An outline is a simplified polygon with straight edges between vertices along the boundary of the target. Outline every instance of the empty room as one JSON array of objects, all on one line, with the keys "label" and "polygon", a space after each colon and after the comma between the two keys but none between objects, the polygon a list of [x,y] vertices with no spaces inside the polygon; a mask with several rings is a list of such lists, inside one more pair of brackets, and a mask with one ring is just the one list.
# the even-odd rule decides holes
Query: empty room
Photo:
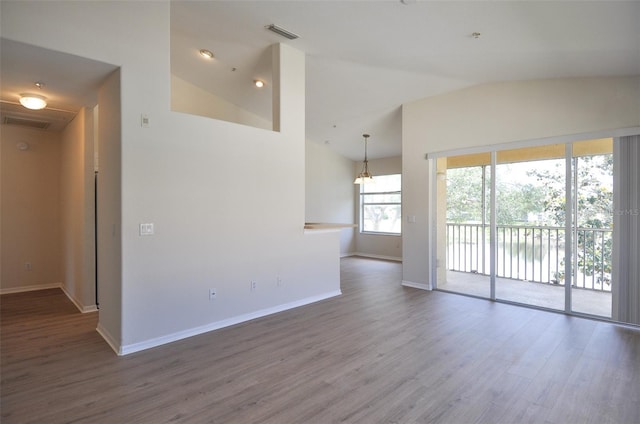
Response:
[{"label": "empty room", "polygon": [[0,416],[3,423],[629,423],[640,423],[640,212],[640,1],[439,1],[415,0],[345,1],[61,1],[3,0],[0,4],[0,232]]}]

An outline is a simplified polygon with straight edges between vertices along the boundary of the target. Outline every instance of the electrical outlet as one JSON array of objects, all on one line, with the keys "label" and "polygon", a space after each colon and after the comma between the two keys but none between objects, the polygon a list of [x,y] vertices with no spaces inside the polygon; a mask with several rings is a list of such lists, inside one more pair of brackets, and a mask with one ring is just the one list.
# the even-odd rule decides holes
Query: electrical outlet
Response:
[{"label": "electrical outlet", "polygon": [[214,300],[216,298],[217,294],[217,292],[215,288],[210,288],[209,291],[209,300]]},{"label": "electrical outlet", "polygon": [[255,281],[251,281],[250,285],[250,289],[251,291],[255,291],[257,287],[257,282]]}]

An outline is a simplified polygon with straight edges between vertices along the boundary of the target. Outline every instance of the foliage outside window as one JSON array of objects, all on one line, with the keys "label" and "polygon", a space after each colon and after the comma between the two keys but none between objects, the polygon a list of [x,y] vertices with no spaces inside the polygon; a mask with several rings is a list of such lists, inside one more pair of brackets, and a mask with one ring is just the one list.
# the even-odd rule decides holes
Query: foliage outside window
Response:
[{"label": "foliage outside window", "polygon": [[366,233],[393,234],[401,234],[401,225],[402,221],[401,208],[401,174],[374,176],[375,184],[361,184],[360,203],[361,208],[360,219],[360,231]]},{"label": "foliage outside window", "polygon": [[[609,154],[573,157],[573,175],[574,215],[573,220],[575,268],[586,276],[597,275],[601,283],[610,283],[612,257],[613,199],[613,156]],[[566,165],[563,159],[502,164],[496,166],[499,177],[496,181],[496,220],[498,226],[539,227],[564,229],[566,201]],[[478,224],[488,226],[490,215],[488,206],[490,199],[490,167],[475,166],[447,170],[447,222],[458,224]],[[564,257],[560,262],[561,268],[553,278],[562,281],[564,277]],[[483,206],[486,213],[483,218]]]}]

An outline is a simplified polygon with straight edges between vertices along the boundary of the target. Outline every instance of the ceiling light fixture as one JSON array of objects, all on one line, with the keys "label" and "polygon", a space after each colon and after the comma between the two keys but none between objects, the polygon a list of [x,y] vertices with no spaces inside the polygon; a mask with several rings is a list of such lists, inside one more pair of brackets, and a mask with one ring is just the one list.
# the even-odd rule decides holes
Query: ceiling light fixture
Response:
[{"label": "ceiling light fixture", "polygon": [[283,28],[279,27],[274,24],[271,24],[266,26],[266,30],[267,29],[271,31],[288,39],[293,40],[298,38],[300,37],[296,34],[291,32]]},{"label": "ceiling light fixture", "polygon": [[40,95],[27,93],[22,93],[20,99],[20,103],[26,108],[34,110],[39,110],[45,108],[47,104],[45,97]]},{"label": "ceiling light fixture", "polygon": [[202,57],[209,59],[213,59],[214,58],[214,54],[209,50],[205,49],[201,49],[200,48],[199,53]]},{"label": "ceiling light fixture", "polygon": [[265,87],[263,86],[265,85],[264,81],[260,80],[254,80],[254,85],[259,88]]},{"label": "ceiling light fixture", "polygon": [[361,184],[370,183],[368,184],[374,183],[373,177],[368,169],[367,148],[367,142],[370,135],[368,134],[363,134],[365,145],[365,152],[362,171],[358,174],[353,184]]}]

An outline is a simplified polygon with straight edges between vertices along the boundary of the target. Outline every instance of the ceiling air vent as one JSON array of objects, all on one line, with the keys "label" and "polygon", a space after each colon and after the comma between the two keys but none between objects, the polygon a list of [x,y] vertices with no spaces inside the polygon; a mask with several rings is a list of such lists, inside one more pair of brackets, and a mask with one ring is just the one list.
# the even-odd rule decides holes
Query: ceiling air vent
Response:
[{"label": "ceiling air vent", "polygon": [[45,130],[49,128],[50,122],[25,119],[8,116],[4,118],[4,124],[11,125],[16,125]]},{"label": "ceiling air vent", "polygon": [[291,40],[299,38],[299,36],[289,31],[277,26],[273,24],[269,24],[266,28],[271,31],[286,38]]}]

